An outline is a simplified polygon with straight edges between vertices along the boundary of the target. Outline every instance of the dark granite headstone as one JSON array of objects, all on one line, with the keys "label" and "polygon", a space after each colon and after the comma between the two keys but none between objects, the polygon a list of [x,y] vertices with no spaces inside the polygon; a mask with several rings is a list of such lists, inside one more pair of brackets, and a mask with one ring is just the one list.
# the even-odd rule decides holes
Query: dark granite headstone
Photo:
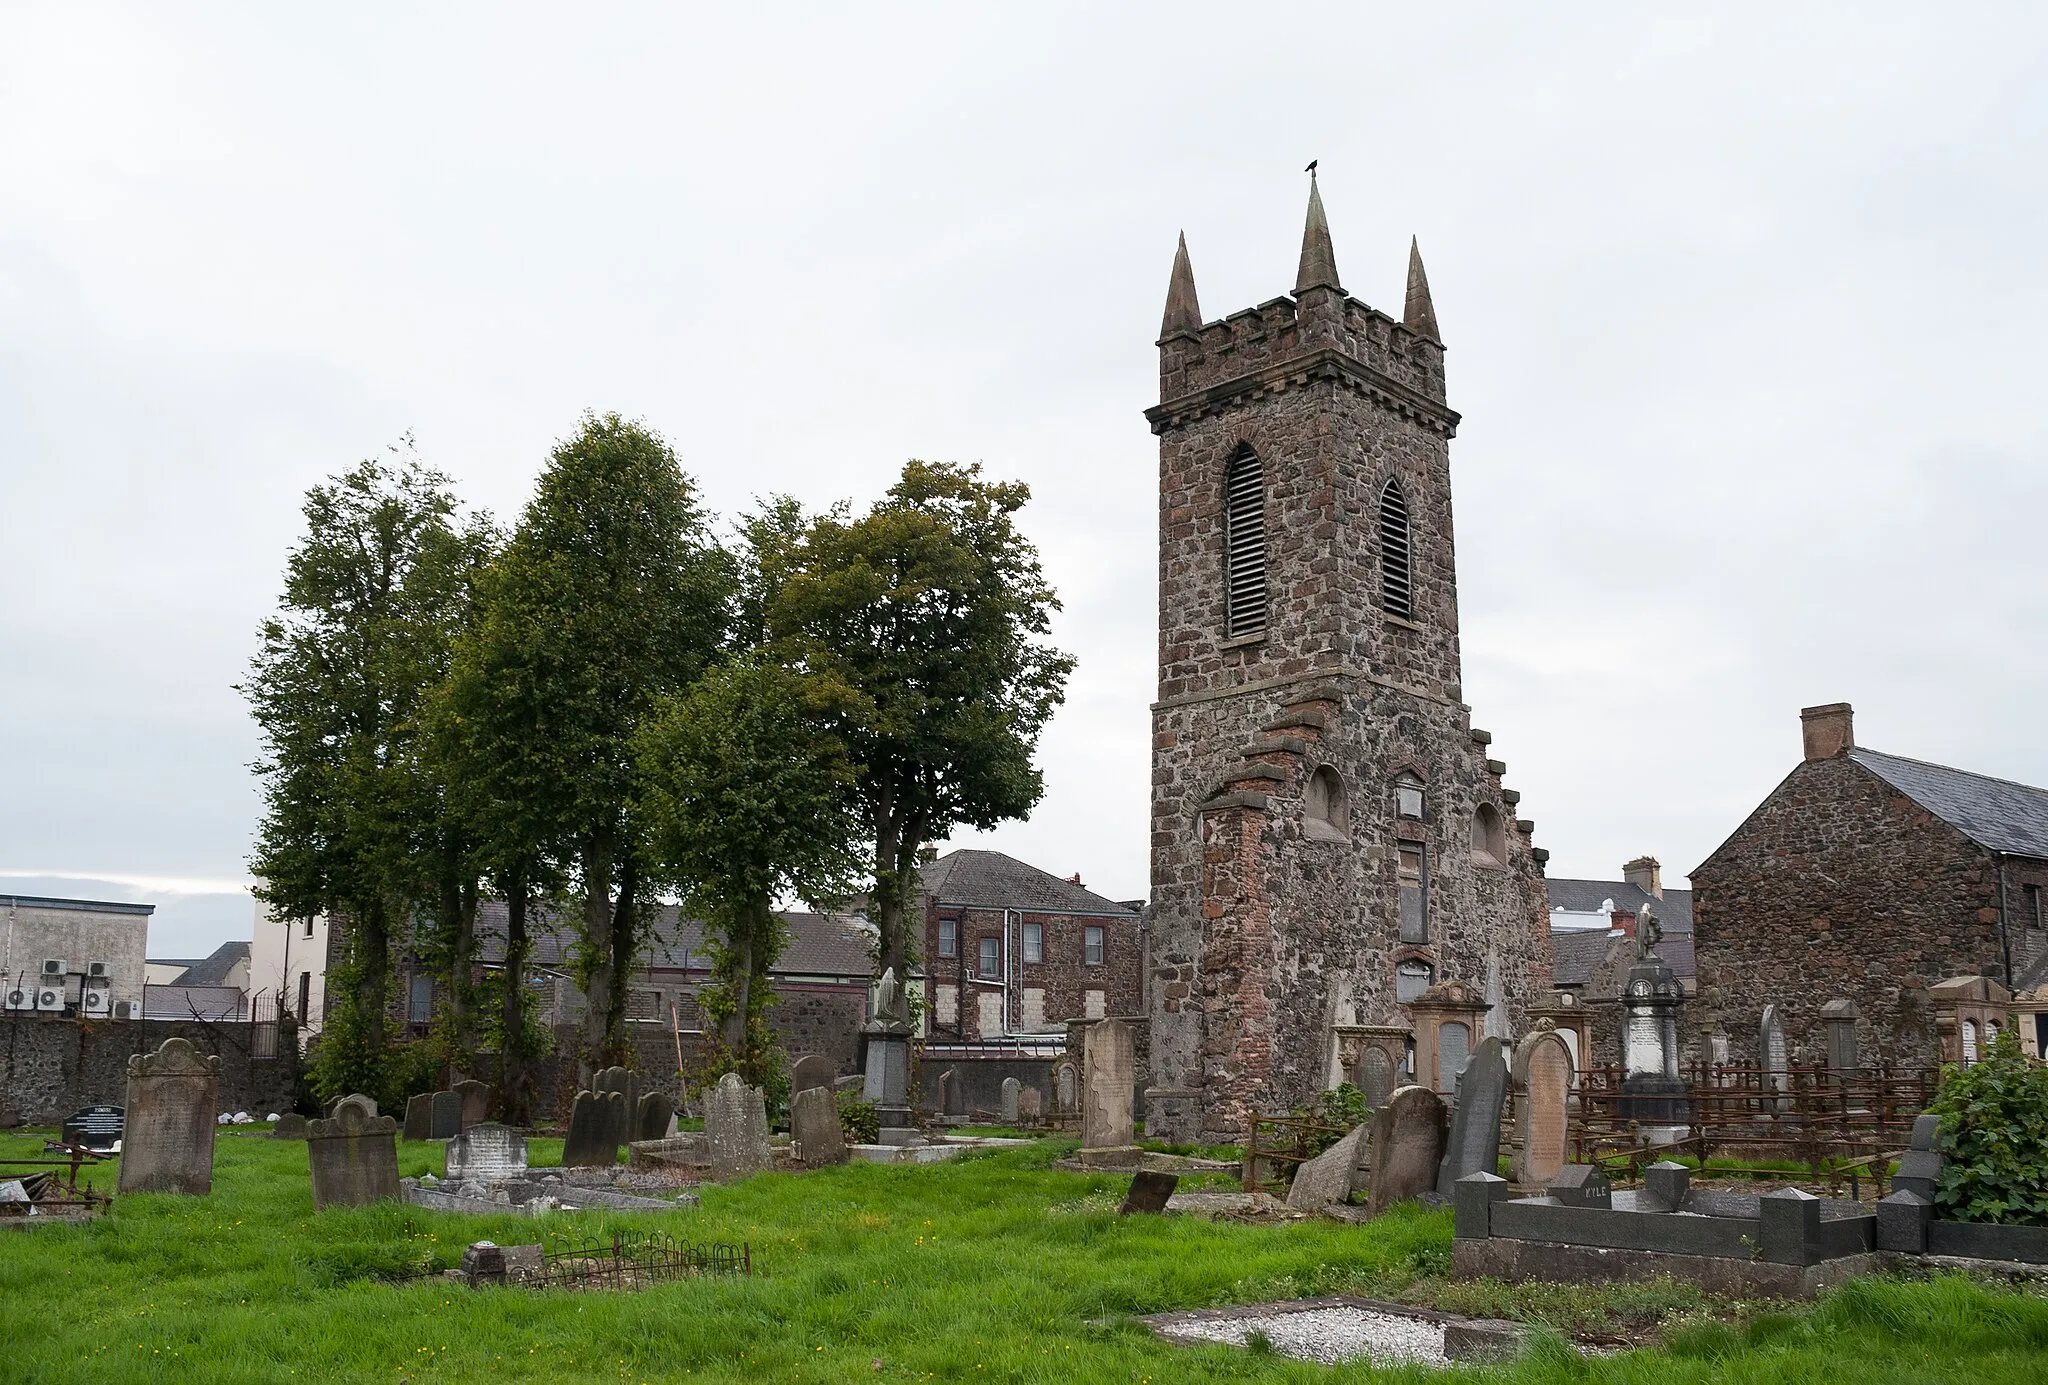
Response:
[{"label": "dark granite headstone", "polygon": [[367,1097],[360,1104],[348,1099],[340,1103],[333,1118],[308,1122],[307,1141],[313,1201],[316,1211],[334,1207],[363,1207],[381,1200],[397,1200],[400,1194],[396,1156],[397,1122],[390,1117],[371,1115]]},{"label": "dark granite headstone", "polygon": [[117,1187],[119,1193],[164,1192],[205,1195],[211,1192],[214,1145],[219,1099],[220,1058],[199,1053],[187,1039],[172,1036],[151,1054],[136,1054],[129,1058],[123,1141]]},{"label": "dark granite headstone", "polygon": [[1374,1116],[1369,1129],[1368,1144],[1373,1165],[1369,1209],[1375,1216],[1396,1203],[1433,1191],[1444,1149],[1444,1111],[1442,1099],[1433,1090],[1412,1085],[1397,1088]]},{"label": "dark granite headstone", "polygon": [[1550,1179],[1546,1189],[1547,1195],[1564,1205],[1607,1208],[1612,1206],[1611,1185],[1603,1173],[1595,1166],[1574,1164],[1566,1166]]},{"label": "dark granite headstone", "polygon": [[809,1055],[797,1060],[792,1069],[791,1083],[792,1095],[812,1087],[831,1087],[837,1078],[837,1066],[831,1058],[821,1055]]},{"label": "dark granite headstone", "polygon": [[102,1104],[88,1107],[77,1112],[63,1123],[62,1140],[65,1144],[99,1152],[108,1152],[122,1139],[124,1127],[124,1112],[122,1107]]},{"label": "dark granite headstone", "polygon": [[307,1118],[296,1113],[285,1113],[280,1115],[274,1124],[270,1137],[275,1140],[301,1141],[307,1138],[308,1122]]},{"label": "dark granite headstone", "polygon": [[594,1077],[592,1090],[602,1093],[615,1092],[622,1095],[623,1101],[616,1109],[617,1123],[611,1133],[614,1145],[627,1143],[634,1138],[634,1119],[638,1111],[642,1088],[639,1075],[621,1065],[601,1069]]},{"label": "dark granite headstone", "polygon": [[410,1141],[423,1141],[433,1138],[433,1124],[432,1117],[433,1093],[420,1093],[409,1098],[406,1105],[403,1130],[403,1138]]},{"label": "dark granite headstone", "polygon": [[1134,1175],[1126,1197],[1118,1209],[1121,1216],[1135,1213],[1152,1214],[1163,1213],[1178,1184],[1178,1174],[1142,1171]]},{"label": "dark granite headstone", "polygon": [[562,1157],[564,1167],[607,1167],[616,1164],[620,1143],[618,1133],[626,1125],[623,1093],[579,1091],[573,1101],[569,1127]]},{"label": "dark granite headstone", "polygon": [[1910,1149],[1899,1160],[1897,1172],[1892,1176],[1890,1187],[1893,1192],[1911,1192],[1925,1199],[1931,1204],[1944,1162],[1943,1156],[1936,1151],[1935,1144],[1939,1129],[1939,1115],[1923,1114],[1915,1118],[1911,1134]]},{"label": "dark granite headstone", "polygon": [[464,1129],[488,1119],[492,1097],[492,1088],[486,1083],[472,1078],[453,1084],[451,1090],[461,1098],[460,1125]]},{"label": "dark granite headstone", "polygon": [[1473,1051],[1460,1072],[1448,1141],[1436,1185],[1437,1193],[1446,1198],[1453,1197],[1457,1180],[1474,1172],[1495,1173],[1498,1164],[1501,1118],[1509,1082],[1509,1072],[1498,1036],[1488,1036]]},{"label": "dark granite headstone", "polygon": [[666,1138],[675,1113],[675,1101],[664,1092],[647,1092],[641,1096],[635,1120],[634,1140],[656,1140]]},{"label": "dark granite headstone", "polygon": [[452,1091],[434,1092],[431,1101],[431,1138],[437,1140],[451,1139],[460,1133],[462,1126],[463,1097]]}]

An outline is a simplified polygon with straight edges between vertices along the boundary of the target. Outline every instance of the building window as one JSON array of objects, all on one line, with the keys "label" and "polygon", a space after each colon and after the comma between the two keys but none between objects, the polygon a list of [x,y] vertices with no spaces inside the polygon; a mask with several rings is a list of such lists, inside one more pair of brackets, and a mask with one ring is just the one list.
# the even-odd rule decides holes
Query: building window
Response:
[{"label": "building window", "polygon": [[1403,842],[1398,845],[1399,936],[1403,943],[1419,944],[1428,942],[1427,903],[1427,856],[1425,847],[1421,843]]},{"label": "building window", "polygon": [[664,1018],[661,1014],[661,996],[657,990],[633,989],[628,992],[625,1017],[629,1022],[654,1023]]},{"label": "building window", "polygon": [[1026,922],[1021,927],[1022,961],[1027,964],[1041,964],[1044,960],[1043,924]]},{"label": "building window", "polygon": [[1419,998],[1429,987],[1433,978],[1433,971],[1427,963],[1411,959],[1398,965],[1395,972],[1397,1001],[1404,1004]]},{"label": "building window", "polygon": [[1315,839],[1340,841],[1349,839],[1347,802],[1341,778],[1333,767],[1326,765],[1318,768],[1311,776],[1306,788],[1304,802],[1306,835]]},{"label": "building window", "polygon": [[1084,960],[1086,965],[1099,966],[1104,963],[1105,951],[1105,929],[1100,926],[1089,926],[1084,929]]},{"label": "building window", "polygon": [[425,1023],[431,1020],[434,985],[432,976],[415,976],[411,979],[409,991],[408,1021],[414,1023]]},{"label": "building window", "polygon": [[309,1020],[310,990],[311,975],[309,971],[302,971],[298,979],[296,1017],[302,1022]]},{"label": "building window", "polygon": [[1389,614],[1405,619],[1413,619],[1414,611],[1412,584],[1412,536],[1408,508],[1398,483],[1390,479],[1380,493],[1381,584],[1383,609]]},{"label": "building window", "polygon": [[1224,505],[1224,555],[1226,574],[1226,637],[1232,638],[1262,633],[1266,623],[1267,594],[1263,466],[1256,454],[1245,450],[1232,459],[1226,471]]},{"label": "building window", "polygon": [[2048,919],[2044,919],[2042,893],[2041,887],[2036,884],[2027,884],[2023,887],[2025,899],[2025,923],[2029,927],[2038,931],[2048,924]]},{"label": "building window", "polygon": [[955,958],[958,954],[958,920],[950,918],[941,918],[938,922],[938,956],[942,958]]},{"label": "building window", "polygon": [[1484,864],[1506,865],[1507,857],[1504,823],[1500,812],[1489,804],[1481,804],[1475,811],[1472,822],[1471,839],[1473,859]]},{"label": "building window", "polygon": [[314,936],[314,932],[315,920],[310,916],[303,920],[303,937],[310,939]]},{"label": "building window", "polygon": [[983,936],[978,941],[978,975],[985,978],[999,978],[1001,970],[1000,941],[996,936]]}]

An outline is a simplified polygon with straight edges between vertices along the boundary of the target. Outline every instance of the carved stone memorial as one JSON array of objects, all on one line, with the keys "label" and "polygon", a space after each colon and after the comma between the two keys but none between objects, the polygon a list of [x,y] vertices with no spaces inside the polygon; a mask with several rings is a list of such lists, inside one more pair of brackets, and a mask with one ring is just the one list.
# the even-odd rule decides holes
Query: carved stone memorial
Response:
[{"label": "carved stone memorial", "polygon": [[117,1187],[119,1193],[167,1192],[204,1196],[211,1192],[216,1117],[218,1113],[220,1058],[199,1053],[188,1040],[172,1036],[153,1053],[129,1057],[123,1143]]},{"label": "carved stone memorial", "polygon": [[374,1115],[368,1099],[343,1099],[330,1119],[308,1122],[307,1144],[315,1211],[336,1207],[361,1207],[400,1197],[396,1149],[398,1123],[391,1117]]},{"label": "carved stone memorial", "polygon": [[1447,1199],[1454,1194],[1456,1181],[1470,1173],[1496,1174],[1502,1113],[1507,1093],[1509,1074],[1499,1037],[1488,1036],[1473,1051],[1458,1077],[1456,1104],[1436,1191]]},{"label": "carved stone memorial", "polygon": [[818,1167],[845,1162],[849,1157],[834,1095],[828,1086],[812,1086],[796,1093],[791,1102],[790,1126],[796,1157],[808,1167]]},{"label": "carved stone memorial", "polygon": [[621,1133],[626,1125],[623,1093],[579,1091],[573,1100],[569,1127],[562,1158],[564,1167],[609,1167],[617,1163]]},{"label": "carved stone memorial", "polygon": [[1385,1105],[1376,1113],[1369,1127],[1372,1173],[1369,1209],[1374,1216],[1396,1203],[1434,1190],[1444,1149],[1445,1108],[1442,1099],[1429,1088],[1412,1085],[1396,1088]]},{"label": "carved stone memorial", "polygon": [[1514,1081],[1518,1093],[1516,1129],[1517,1138],[1513,1166],[1514,1182],[1529,1186],[1543,1186],[1567,1163],[1568,1101],[1574,1071],[1569,1046],[1548,1020],[1544,1020],[1515,1046]]},{"label": "carved stone memorial", "polygon": [[1124,1149],[1134,1147],[1135,1042],[1127,1023],[1111,1017],[1088,1027],[1084,1044],[1083,1150]]},{"label": "carved stone memorial", "polygon": [[705,1095],[705,1134],[713,1175],[722,1180],[744,1177],[769,1166],[771,1158],[763,1092],[746,1084],[737,1073],[727,1073]]}]

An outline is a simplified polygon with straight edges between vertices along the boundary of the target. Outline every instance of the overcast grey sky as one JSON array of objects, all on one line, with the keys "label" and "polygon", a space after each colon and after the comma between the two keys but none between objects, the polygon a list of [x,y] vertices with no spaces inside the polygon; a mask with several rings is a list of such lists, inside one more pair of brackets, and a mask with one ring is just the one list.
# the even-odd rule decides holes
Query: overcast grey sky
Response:
[{"label": "overcast grey sky", "polygon": [[909,456],[979,462],[1034,487],[1026,522],[1067,605],[1056,632],[1080,667],[1044,745],[1045,803],[987,842],[1120,898],[1146,893],[1147,709],[1154,677],[1155,339],[1176,234],[1184,228],[1209,319],[1291,288],[1310,158],[1318,158],[1342,276],[1353,294],[1397,314],[1408,236],[1420,235],[1449,354],[1467,694],[1559,875],[1608,875],[1645,850],[1683,877],[1797,759],[1800,705],[1852,700],[1862,743],[2039,784],[2048,781],[2044,688],[2043,233],[2048,12],[2020,6],[1547,7],[1360,6],[669,7],[0,6],[0,721],[6,728],[0,888],[157,899],[152,954],[196,953],[248,930],[245,861],[257,808],[252,725],[233,690],[276,592],[305,488],[410,432],[471,502],[512,518],[552,443],[589,407],[636,415],[666,435],[722,513],[772,491],[868,502]]}]

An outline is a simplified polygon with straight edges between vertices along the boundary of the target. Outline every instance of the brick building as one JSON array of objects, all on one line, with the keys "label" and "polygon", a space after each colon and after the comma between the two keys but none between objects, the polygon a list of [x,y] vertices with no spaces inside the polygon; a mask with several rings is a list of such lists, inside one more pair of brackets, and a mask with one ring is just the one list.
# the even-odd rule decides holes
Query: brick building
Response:
[{"label": "brick building", "polygon": [[1175,1141],[1237,1138],[1253,1111],[1290,1108],[1345,1074],[1354,1040],[1383,1040],[1426,1021],[1411,1005],[1430,992],[1426,1022],[1444,1029],[1414,1036],[1433,1074],[1483,1029],[1507,1034],[1550,981],[1541,853],[1463,699],[1448,444],[1459,420],[1446,401],[1443,346],[1420,257],[1411,246],[1404,311],[1398,322],[1343,290],[1322,202],[1313,184],[1294,294],[1204,324],[1184,239],[1174,262],[1160,342],[1161,402],[1146,413],[1160,444],[1158,697],[1153,712],[1149,1130]]},{"label": "brick building", "polygon": [[1915,1064],[1962,1056],[1956,997],[2026,991],[2039,985],[2048,964],[2043,895],[2048,886],[2048,790],[1857,747],[1848,703],[1802,710],[1804,759],[1693,874],[1699,997],[1688,1019],[1709,1052],[1725,1051],[1739,1066],[1763,1063],[1764,1008],[1772,1006],[1791,1062],[1825,1059],[1822,1006],[1841,999],[1853,1003],[1859,1054]]},{"label": "brick building", "polygon": [[1078,879],[1063,879],[996,851],[956,850],[922,867],[923,948],[929,1036],[936,1041],[968,1042],[1005,1036],[1064,1033],[1069,1020],[1141,1014],[1145,940],[1139,903],[1113,901],[1085,889]]}]

